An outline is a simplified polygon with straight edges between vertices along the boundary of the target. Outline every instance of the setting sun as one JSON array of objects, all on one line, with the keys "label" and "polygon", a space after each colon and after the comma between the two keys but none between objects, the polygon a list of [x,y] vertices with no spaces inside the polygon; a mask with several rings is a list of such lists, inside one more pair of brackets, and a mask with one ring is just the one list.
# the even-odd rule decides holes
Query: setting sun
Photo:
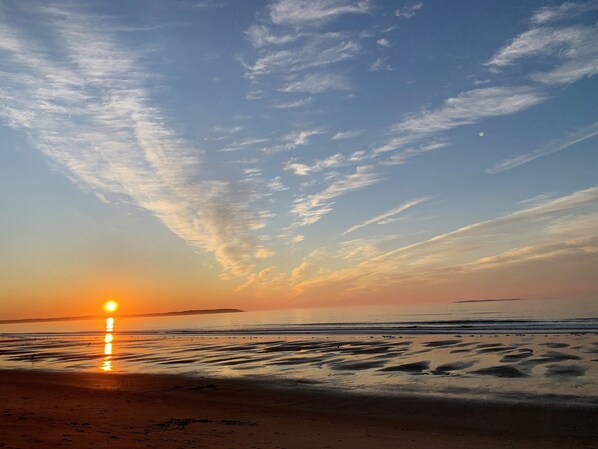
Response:
[{"label": "setting sun", "polygon": [[111,301],[107,301],[104,305],[104,310],[108,312],[115,312],[118,307],[118,303],[115,301],[109,300]]}]

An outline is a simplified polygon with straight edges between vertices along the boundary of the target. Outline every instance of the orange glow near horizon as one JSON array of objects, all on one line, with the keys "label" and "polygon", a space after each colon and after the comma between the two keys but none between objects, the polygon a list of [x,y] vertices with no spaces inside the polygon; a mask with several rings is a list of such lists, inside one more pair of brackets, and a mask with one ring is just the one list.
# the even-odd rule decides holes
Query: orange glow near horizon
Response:
[{"label": "orange glow near horizon", "polygon": [[112,312],[116,311],[118,307],[118,303],[116,301],[110,300],[111,301],[107,301],[104,305],[104,310],[108,312]]}]

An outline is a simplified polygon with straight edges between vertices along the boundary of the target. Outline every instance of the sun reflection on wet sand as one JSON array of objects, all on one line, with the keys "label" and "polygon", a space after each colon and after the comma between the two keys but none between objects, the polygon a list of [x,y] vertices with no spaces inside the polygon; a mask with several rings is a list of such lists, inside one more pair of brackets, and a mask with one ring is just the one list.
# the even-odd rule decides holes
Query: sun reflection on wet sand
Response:
[{"label": "sun reflection on wet sand", "polygon": [[100,369],[105,372],[112,371],[112,366],[113,342],[114,338],[113,334],[114,326],[114,318],[108,317],[106,320],[106,326],[104,340],[104,356],[103,363]]}]

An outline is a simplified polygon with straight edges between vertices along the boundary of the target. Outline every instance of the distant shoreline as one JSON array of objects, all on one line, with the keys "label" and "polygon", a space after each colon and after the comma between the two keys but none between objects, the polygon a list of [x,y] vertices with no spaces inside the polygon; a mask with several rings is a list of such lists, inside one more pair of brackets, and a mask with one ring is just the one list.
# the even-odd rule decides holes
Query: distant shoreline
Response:
[{"label": "distant shoreline", "polygon": [[455,301],[452,303],[471,303],[490,302],[497,302],[518,301],[522,301],[525,299],[521,298],[502,298],[498,299],[484,299],[464,300]]},{"label": "distant shoreline", "polygon": [[[195,310],[177,311],[158,313],[135,314],[123,315],[114,315],[114,317],[121,318],[138,318],[155,317],[178,316],[191,315],[210,314],[233,313],[245,312],[240,309],[202,309],[200,310]],[[0,324],[36,323],[41,322],[74,321],[83,320],[103,319],[108,315],[86,315],[88,316],[64,317],[29,318],[21,319],[0,320]]]}]

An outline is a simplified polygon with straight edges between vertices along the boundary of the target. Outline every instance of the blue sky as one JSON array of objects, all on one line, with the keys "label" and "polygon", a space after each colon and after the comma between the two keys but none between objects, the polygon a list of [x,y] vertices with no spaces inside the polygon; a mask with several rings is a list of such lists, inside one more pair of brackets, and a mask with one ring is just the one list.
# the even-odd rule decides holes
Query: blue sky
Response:
[{"label": "blue sky", "polygon": [[128,295],[155,307],[166,307],[164,297],[183,306],[232,304],[253,307],[425,301],[505,296],[596,296],[597,241],[598,43],[598,2],[480,1],[220,1],[0,2],[0,199],[0,241],[6,255],[0,263],[4,298],[17,298],[42,309],[48,293],[72,306],[80,296]]}]

